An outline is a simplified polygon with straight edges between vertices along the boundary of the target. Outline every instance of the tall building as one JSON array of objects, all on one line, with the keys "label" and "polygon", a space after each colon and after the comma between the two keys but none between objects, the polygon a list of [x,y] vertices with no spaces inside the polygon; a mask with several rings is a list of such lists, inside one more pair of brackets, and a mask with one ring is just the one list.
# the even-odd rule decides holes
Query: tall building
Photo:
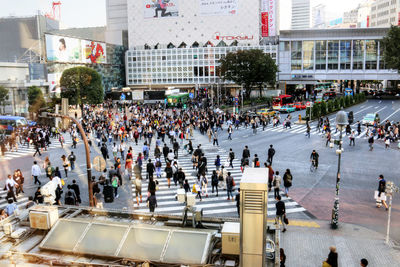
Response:
[{"label": "tall building", "polygon": [[106,30],[105,37],[107,43],[118,45],[122,45],[128,48],[128,15],[127,0],[106,0]]},{"label": "tall building", "polygon": [[326,7],[324,4],[320,4],[312,8],[312,28],[325,28],[326,26],[326,18],[325,13],[326,15]]},{"label": "tall building", "polygon": [[292,0],[292,10],[291,29],[294,30],[306,29],[310,28],[310,22],[311,18],[310,11],[311,13],[310,4],[310,0]]},{"label": "tall building", "polygon": [[397,0],[376,0],[376,2],[372,4],[371,9],[371,27],[388,27],[392,25],[399,25],[400,19],[399,13],[400,11],[400,2]]}]

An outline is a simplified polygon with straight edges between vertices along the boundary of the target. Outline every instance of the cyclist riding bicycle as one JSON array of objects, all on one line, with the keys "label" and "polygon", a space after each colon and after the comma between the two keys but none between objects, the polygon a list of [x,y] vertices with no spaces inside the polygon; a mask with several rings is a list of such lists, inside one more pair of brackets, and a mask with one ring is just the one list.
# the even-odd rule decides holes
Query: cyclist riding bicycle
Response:
[{"label": "cyclist riding bicycle", "polygon": [[318,164],[319,154],[314,150],[313,150],[310,156],[310,160],[313,162],[314,162],[315,165],[314,165],[316,169],[318,168]]}]

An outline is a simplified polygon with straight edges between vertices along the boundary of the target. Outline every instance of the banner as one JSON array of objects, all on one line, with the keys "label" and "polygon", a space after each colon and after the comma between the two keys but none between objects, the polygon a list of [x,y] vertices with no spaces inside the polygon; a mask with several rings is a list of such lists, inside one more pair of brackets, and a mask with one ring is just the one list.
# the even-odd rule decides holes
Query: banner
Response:
[{"label": "banner", "polygon": [[262,12],[261,15],[261,27],[262,37],[267,37],[269,36],[268,21],[268,12]]},{"label": "banner", "polygon": [[78,39],[54,35],[46,35],[46,52],[48,61],[67,62],[79,63],[82,62],[81,55],[80,46],[81,48],[80,40]]},{"label": "banner", "polygon": [[227,15],[233,15],[237,14],[238,2],[240,0],[199,0],[199,12],[200,16],[208,16]]},{"label": "banner", "polygon": [[178,17],[179,15],[179,0],[142,0],[143,2],[144,14],[144,18],[157,18],[174,17]]},{"label": "banner", "polygon": [[83,63],[106,63],[106,47],[105,43],[101,43],[93,41],[82,40],[81,44],[82,46],[82,57]]},{"label": "banner", "polygon": [[277,5],[276,0],[268,0],[268,32],[269,36],[276,36],[277,34],[276,24],[277,12]]}]

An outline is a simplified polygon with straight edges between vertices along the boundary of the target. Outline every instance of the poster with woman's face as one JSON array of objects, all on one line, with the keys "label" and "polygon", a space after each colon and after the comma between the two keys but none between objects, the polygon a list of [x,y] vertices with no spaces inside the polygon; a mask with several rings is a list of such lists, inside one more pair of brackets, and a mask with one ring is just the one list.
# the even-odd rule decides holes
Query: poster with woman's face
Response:
[{"label": "poster with woman's face", "polygon": [[61,36],[53,35],[46,35],[46,47],[47,59],[48,61],[65,62],[73,62],[78,63],[82,61],[81,56],[81,43],[79,39],[65,37]]}]

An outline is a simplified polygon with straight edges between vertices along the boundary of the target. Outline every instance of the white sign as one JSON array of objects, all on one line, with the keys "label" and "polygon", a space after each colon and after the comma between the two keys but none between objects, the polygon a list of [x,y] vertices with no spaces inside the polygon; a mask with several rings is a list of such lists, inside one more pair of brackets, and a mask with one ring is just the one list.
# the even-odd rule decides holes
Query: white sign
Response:
[{"label": "white sign", "polygon": [[[143,2],[144,18],[159,18],[178,17],[179,15],[179,0],[142,0]],[[137,1],[139,0],[134,0]]]},{"label": "white sign", "polygon": [[268,28],[269,36],[276,36],[277,34],[277,30],[276,26],[277,21],[276,19],[278,14],[277,13],[277,5],[276,0],[268,0]]},{"label": "white sign", "polygon": [[238,0],[199,0],[199,12],[200,16],[207,16],[226,15],[233,15],[237,14]]},{"label": "white sign", "polygon": [[64,37],[65,36],[50,35],[46,35],[46,46],[47,60],[49,61],[66,62],[70,62],[77,63],[82,61],[81,56],[81,50],[80,52],[81,43],[79,39]]},{"label": "white sign", "polygon": [[135,101],[143,101],[144,97],[143,94],[143,90],[135,90],[131,92],[132,96],[132,100]]}]

